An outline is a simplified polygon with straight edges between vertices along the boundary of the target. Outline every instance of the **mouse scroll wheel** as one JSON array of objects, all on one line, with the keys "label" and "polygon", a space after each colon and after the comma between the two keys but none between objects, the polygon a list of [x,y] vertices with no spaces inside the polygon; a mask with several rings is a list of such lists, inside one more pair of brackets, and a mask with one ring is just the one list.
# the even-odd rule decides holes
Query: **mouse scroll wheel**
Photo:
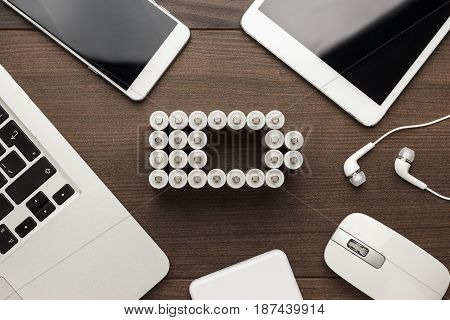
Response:
[{"label": "mouse scroll wheel", "polygon": [[369,249],[357,241],[353,239],[352,239],[347,243],[347,247],[359,255],[363,257],[366,257],[369,252]]}]

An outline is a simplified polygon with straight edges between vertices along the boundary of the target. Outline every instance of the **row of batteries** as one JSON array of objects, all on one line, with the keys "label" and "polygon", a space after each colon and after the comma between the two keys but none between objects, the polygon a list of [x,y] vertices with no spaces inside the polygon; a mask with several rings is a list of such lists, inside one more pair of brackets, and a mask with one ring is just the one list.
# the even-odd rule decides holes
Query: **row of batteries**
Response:
[{"label": "row of batteries", "polygon": [[[278,111],[271,111],[265,116],[261,111],[252,111],[246,116],[242,111],[233,111],[227,116],[223,111],[215,110],[207,116],[204,112],[198,111],[193,112],[188,116],[184,111],[174,111],[168,116],[164,111],[156,111],[150,117],[150,126],[154,130],[149,137],[149,144],[154,151],[149,156],[150,165],[154,169],[149,176],[150,185],[156,189],[161,189],[169,185],[176,189],[181,189],[188,184],[195,189],[200,189],[208,183],[211,187],[217,189],[222,187],[226,184],[233,189],[239,189],[246,185],[252,188],[259,188],[265,185],[271,188],[279,188],[284,184],[285,174],[279,169],[284,165],[288,171],[298,170],[302,165],[304,160],[302,155],[298,150],[304,145],[304,137],[299,131],[291,131],[284,135],[280,130],[286,121],[284,115]],[[207,165],[207,154],[202,150],[207,144],[207,136],[203,131],[207,126],[214,131],[222,130],[226,127],[236,132],[245,128],[250,131],[269,130],[265,135],[265,143],[268,150],[264,156],[265,166],[270,169],[265,173],[259,169],[252,169],[245,173],[237,168],[227,173],[220,169],[212,169],[208,174],[201,169]],[[169,164],[172,169],[169,173],[164,170]],[[183,148],[188,148],[192,151],[188,155]],[[184,169],[189,166],[192,170],[188,173]],[[169,154],[163,150],[167,148],[172,150]],[[284,155],[279,149],[288,150]]]}]

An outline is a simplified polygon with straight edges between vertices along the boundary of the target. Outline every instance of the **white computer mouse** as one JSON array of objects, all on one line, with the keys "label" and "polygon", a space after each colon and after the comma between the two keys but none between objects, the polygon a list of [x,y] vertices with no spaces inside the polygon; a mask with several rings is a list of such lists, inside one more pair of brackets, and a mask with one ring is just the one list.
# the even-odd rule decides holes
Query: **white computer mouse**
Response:
[{"label": "white computer mouse", "polygon": [[346,217],[339,226],[326,246],[324,257],[327,264],[337,274],[373,299],[394,299],[398,300],[427,299],[442,299],[449,287],[450,277],[448,269],[440,262],[425,251],[401,235],[365,214],[355,213]]}]

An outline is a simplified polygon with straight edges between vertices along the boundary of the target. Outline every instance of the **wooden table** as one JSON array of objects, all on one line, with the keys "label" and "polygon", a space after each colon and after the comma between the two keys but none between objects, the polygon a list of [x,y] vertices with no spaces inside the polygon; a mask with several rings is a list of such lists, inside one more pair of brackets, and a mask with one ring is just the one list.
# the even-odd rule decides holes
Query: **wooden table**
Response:
[{"label": "wooden table", "polygon": [[[159,0],[162,4],[191,28],[192,37],[188,45],[144,102],[134,103],[90,71],[82,64],[2,4],[0,8],[0,62],[10,73],[112,191],[167,254],[171,262],[170,274],[144,298],[151,299],[189,299],[188,286],[192,280],[238,262],[276,248],[286,251],[305,299],[367,299],[365,295],[341,279],[326,266],[323,256],[325,246],[339,222],[348,214],[358,212],[369,214],[413,241],[450,268],[450,205],[402,181],[394,172],[393,162],[400,149],[405,145],[418,151],[412,172],[442,194],[450,195],[450,127],[448,122],[424,129],[399,133],[390,137],[360,162],[368,177],[367,184],[356,190],[343,177],[342,164],[355,150],[394,127],[428,121],[449,113],[450,89],[450,40],[444,40],[385,117],[375,128],[364,128],[327,98],[244,33],[238,23],[252,0]],[[232,191],[228,189],[195,191],[191,190],[158,192],[149,188],[147,158],[148,115],[158,109],[169,111],[181,108],[185,111],[223,109],[226,113],[238,108],[246,112],[256,109],[266,112],[276,108],[286,113],[287,126],[300,128],[307,138],[303,152],[307,161],[300,175],[288,178],[284,190]]]}]

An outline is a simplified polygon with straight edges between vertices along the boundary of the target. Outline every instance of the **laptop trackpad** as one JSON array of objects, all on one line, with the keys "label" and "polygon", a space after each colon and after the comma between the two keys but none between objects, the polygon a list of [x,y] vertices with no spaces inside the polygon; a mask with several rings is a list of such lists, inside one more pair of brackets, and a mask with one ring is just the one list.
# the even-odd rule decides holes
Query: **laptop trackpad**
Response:
[{"label": "laptop trackpad", "polygon": [[10,285],[3,277],[0,277],[0,300],[22,300],[22,299],[19,295]]}]

